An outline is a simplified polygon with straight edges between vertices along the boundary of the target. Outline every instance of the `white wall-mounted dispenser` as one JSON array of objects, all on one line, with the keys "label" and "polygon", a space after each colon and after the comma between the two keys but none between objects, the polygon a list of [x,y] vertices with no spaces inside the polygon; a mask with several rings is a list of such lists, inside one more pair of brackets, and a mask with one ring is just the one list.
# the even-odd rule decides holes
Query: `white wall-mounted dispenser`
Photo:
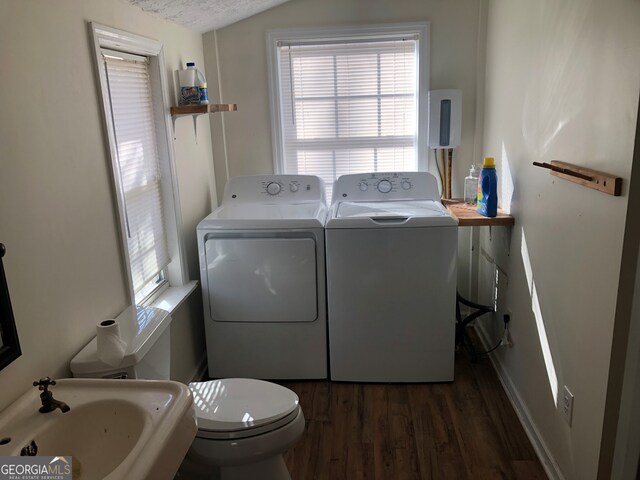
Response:
[{"label": "white wall-mounted dispenser", "polygon": [[453,89],[445,89],[441,90],[431,90],[428,95],[429,125],[428,143],[430,148],[438,149],[441,148],[454,148],[460,146],[461,134],[461,113],[462,91]]}]

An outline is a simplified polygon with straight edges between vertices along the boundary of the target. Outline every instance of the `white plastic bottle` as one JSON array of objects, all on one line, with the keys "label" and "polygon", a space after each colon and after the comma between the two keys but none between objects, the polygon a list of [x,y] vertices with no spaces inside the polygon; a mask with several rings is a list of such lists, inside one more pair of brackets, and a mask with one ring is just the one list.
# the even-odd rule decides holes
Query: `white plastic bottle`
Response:
[{"label": "white plastic bottle", "polygon": [[469,176],[465,177],[464,184],[464,202],[471,205],[476,205],[477,201],[478,184],[479,174],[478,170],[476,170],[475,165],[472,165],[470,171]]},{"label": "white plastic bottle", "polygon": [[207,82],[205,77],[203,73],[197,68],[197,76],[199,92],[199,100],[200,104],[209,104],[208,93]]},{"label": "white plastic bottle", "polygon": [[207,105],[209,102],[209,91],[207,88],[207,80],[202,72],[198,69],[196,69],[197,74],[198,88],[198,92],[200,96],[200,105]]},{"label": "white plastic bottle", "polygon": [[197,71],[194,62],[189,62],[186,64],[187,68],[178,72],[179,77],[180,89],[179,105],[189,105],[198,104],[200,101],[200,97],[199,88],[197,82]]}]

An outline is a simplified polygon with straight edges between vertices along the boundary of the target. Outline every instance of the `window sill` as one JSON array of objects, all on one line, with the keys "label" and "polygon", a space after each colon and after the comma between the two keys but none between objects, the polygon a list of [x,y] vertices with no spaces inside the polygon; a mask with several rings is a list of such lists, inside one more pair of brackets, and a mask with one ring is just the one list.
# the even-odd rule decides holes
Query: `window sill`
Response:
[{"label": "window sill", "polygon": [[175,312],[182,304],[197,288],[199,284],[197,280],[193,280],[183,286],[175,287],[167,287],[150,305],[150,306],[163,309],[171,314]]}]

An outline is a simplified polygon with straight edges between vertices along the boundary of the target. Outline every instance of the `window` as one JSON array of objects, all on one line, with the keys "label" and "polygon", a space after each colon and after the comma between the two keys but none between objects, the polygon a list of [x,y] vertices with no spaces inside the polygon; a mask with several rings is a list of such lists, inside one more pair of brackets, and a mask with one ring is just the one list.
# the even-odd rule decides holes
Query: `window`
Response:
[{"label": "window", "polygon": [[421,123],[426,122],[425,110],[427,86],[426,61],[428,24],[297,31],[275,31],[268,34],[274,139],[275,171],[281,173],[313,174],[324,178],[329,196],[335,179],[342,174],[379,171],[413,171],[426,168],[421,162],[427,141],[419,135]]},{"label": "window", "polygon": [[136,303],[141,302],[165,282],[165,268],[169,262],[165,224],[162,208],[159,161],[155,133],[148,58],[101,49],[107,80],[107,85],[117,152],[115,176],[120,185],[123,197],[129,264]]},{"label": "window", "polygon": [[93,24],[97,62],[112,160],[113,178],[119,206],[124,253],[127,263],[132,303],[146,304],[171,283],[183,284],[187,275],[175,275],[175,270],[183,270],[177,233],[178,229],[174,197],[176,192],[172,172],[172,154],[168,140],[165,112],[167,102],[163,95],[162,48],[157,42]]}]

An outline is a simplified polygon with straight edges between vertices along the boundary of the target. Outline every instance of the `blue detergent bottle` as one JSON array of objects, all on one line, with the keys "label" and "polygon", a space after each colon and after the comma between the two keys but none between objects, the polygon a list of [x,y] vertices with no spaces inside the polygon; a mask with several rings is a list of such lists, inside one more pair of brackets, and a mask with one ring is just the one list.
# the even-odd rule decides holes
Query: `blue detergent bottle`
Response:
[{"label": "blue detergent bottle", "polygon": [[477,211],[483,216],[494,217],[497,215],[497,175],[495,165],[495,161],[493,157],[485,157],[479,179],[478,186]]}]

